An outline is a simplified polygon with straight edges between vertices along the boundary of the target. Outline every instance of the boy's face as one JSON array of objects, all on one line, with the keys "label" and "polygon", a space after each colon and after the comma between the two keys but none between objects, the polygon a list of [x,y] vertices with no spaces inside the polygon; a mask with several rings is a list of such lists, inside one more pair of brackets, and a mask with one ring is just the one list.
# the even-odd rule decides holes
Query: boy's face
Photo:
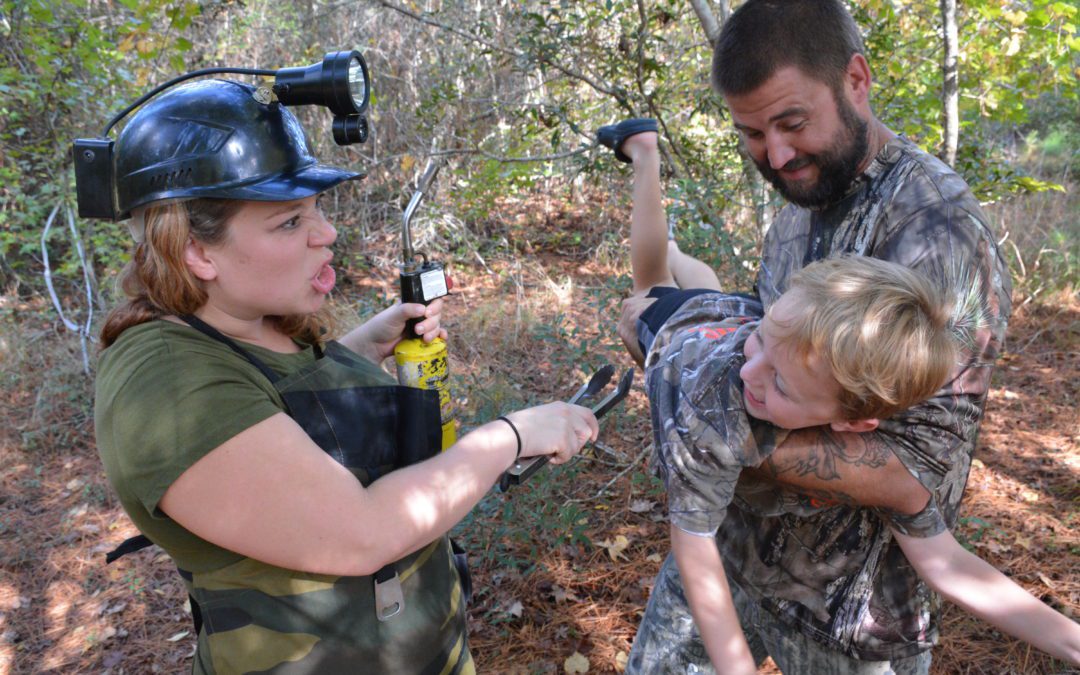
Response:
[{"label": "boy's face", "polygon": [[788,291],[775,303],[757,329],[744,345],[745,363],[739,372],[744,384],[744,400],[748,414],[783,428],[795,429],[839,422],[843,419],[839,402],[840,386],[832,376],[829,367],[813,353],[805,360],[780,338],[784,335],[782,326],[802,312],[801,291]]}]

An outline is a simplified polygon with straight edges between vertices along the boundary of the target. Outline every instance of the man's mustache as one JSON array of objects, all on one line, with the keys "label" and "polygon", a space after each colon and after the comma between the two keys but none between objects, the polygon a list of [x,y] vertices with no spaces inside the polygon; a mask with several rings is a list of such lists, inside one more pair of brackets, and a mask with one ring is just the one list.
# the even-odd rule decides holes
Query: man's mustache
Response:
[{"label": "man's mustache", "polygon": [[806,155],[802,157],[797,157],[791,160],[782,167],[780,171],[796,171],[812,163],[812,159]]}]

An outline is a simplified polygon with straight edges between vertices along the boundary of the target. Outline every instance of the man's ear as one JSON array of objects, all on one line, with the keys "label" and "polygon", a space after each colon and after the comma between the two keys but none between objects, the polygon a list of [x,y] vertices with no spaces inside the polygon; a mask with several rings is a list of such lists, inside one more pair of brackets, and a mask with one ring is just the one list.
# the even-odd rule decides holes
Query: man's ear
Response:
[{"label": "man's ear", "polygon": [[844,78],[845,89],[852,103],[856,106],[867,104],[872,83],[871,71],[865,57],[861,54],[856,53],[850,58]]},{"label": "man's ear", "polygon": [[848,420],[830,423],[830,427],[835,431],[840,432],[863,433],[869,432],[875,430],[879,424],[879,420],[875,418],[866,418],[868,419]]},{"label": "man's ear", "polygon": [[185,245],[183,254],[184,262],[195,277],[203,281],[210,281],[216,278],[217,274],[216,266],[213,261],[208,255],[203,245],[190,237]]}]

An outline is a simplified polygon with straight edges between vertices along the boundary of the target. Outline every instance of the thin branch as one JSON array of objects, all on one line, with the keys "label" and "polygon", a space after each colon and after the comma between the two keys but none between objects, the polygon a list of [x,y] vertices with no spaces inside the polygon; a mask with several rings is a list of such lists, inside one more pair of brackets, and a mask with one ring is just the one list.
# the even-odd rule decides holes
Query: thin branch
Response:
[{"label": "thin branch", "polygon": [[607,87],[584,74],[561,64],[542,54],[533,55],[504,47],[496,44],[476,35],[440,22],[397,5],[386,0],[375,0],[380,4],[388,9],[409,17],[417,21],[451,33],[492,50],[517,58],[527,58],[534,57],[541,62],[561,72],[567,76],[584,82],[597,91],[621,100],[625,97],[620,91]]},{"label": "thin branch", "polygon": [[566,152],[547,155],[519,157],[510,157],[500,156],[481,149],[455,149],[434,151],[427,153],[428,157],[459,155],[477,155],[500,162],[513,163],[523,163],[553,161],[586,153],[596,147],[598,143],[594,142],[590,145]]},{"label": "thin branch", "polygon": [[640,451],[636,457],[623,469],[614,476],[591,497],[587,499],[572,498],[564,501],[562,507],[575,503],[594,502],[602,497],[608,489],[625,475],[636,468],[652,449],[652,445],[650,444]]}]

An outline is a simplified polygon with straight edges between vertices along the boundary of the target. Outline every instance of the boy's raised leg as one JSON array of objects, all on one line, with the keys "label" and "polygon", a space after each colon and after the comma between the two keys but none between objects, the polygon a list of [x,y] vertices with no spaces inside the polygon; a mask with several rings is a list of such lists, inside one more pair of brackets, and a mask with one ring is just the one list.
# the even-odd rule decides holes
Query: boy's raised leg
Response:
[{"label": "boy's raised leg", "polygon": [[633,181],[630,244],[633,281],[633,292],[637,294],[644,293],[654,286],[675,286],[675,281],[669,270],[667,257],[668,247],[667,227],[660,181],[660,158],[657,133],[645,132],[628,137],[622,144],[621,149],[632,161],[634,173]]},{"label": "boy's raised leg", "polygon": [[669,271],[677,287],[685,289],[706,289],[722,291],[720,281],[714,270],[705,263],[681,251],[678,247],[674,239],[667,241],[667,258]]}]

